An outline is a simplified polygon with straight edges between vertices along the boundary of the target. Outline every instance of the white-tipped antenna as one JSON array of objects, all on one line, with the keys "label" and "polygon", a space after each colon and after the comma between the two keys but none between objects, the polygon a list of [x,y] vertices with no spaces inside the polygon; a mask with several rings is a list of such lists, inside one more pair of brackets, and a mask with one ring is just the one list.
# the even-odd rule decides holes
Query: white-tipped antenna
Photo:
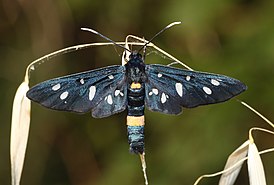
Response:
[{"label": "white-tipped antenna", "polygon": [[122,45],[118,44],[114,41],[98,32],[92,29],[88,28],[81,28],[81,30],[86,31],[88,31],[97,35],[98,35],[108,41],[109,41],[115,45],[124,49],[130,52],[131,52],[131,51]]},{"label": "white-tipped antenna", "polygon": [[182,23],[179,21],[177,22],[175,22],[171,23],[161,30],[156,34],[147,42],[137,51],[139,52],[140,51],[150,43],[151,43],[152,40],[159,35],[164,31],[168,29],[173,26],[180,24]]}]

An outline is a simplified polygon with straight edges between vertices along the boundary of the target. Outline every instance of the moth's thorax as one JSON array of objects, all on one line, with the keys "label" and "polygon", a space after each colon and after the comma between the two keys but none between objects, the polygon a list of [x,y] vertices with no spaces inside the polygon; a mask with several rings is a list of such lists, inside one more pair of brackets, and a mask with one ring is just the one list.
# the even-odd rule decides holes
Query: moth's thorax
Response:
[{"label": "moth's thorax", "polygon": [[129,83],[136,82],[141,82],[139,83],[145,82],[147,78],[145,74],[145,66],[144,61],[142,55],[135,51],[134,52],[133,51],[129,57],[129,60],[125,66],[126,66],[126,68],[128,80]]}]

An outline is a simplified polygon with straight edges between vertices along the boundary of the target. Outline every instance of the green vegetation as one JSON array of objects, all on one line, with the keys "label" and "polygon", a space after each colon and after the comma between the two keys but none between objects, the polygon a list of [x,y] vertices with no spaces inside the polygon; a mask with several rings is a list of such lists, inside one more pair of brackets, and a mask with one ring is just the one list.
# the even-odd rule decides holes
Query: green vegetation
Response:
[{"label": "green vegetation", "polygon": [[[132,34],[149,39],[162,28],[173,21],[182,21],[183,25],[175,26],[158,37],[152,42],[196,70],[224,74],[239,79],[248,86],[248,90],[237,98],[247,102],[273,121],[274,99],[274,15],[273,11],[274,0],[244,0],[240,1],[216,0],[195,0],[147,1],[143,0],[123,1],[79,1],[75,0],[61,1],[12,1],[2,0],[0,4],[0,51],[1,61],[0,84],[1,88],[0,145],[0,184],[10,184],[9,142],[12,102],[17,87],[22,82],[27,65],[32,61],[44,55],[59,49],[77,44],[104,41],[101,37],[80,30],[81,27],[90,27],[117,41],[123,41],[128,34]],[[126,114],[122,113],[103,119],[93,119],[90,114],[80,115],[49,110],[32,103],[32,116],[29,139],[21,184],[26,185],[116,185],[141,185],[144,181],[139,157],[128,153],[126,130]],[[178,116],[172,116],[146,111],[146,151],[147,171],[150,184],[165,185],[190,185],[202,174],[223,170],[228,155],[247,139],[249,129],[254,126],[269,128],[267,124],[234,99],[224,103],[191,109],[184,109],[184,113]],[[31,85],[50,78],[109,65],[121,63],[121,49],[112,47],[97,47],[72,53],[52,59],[56,62],[44,64],[32,74]],[[274,184],[274,166],[273,153],[262,155],[268,184]],[[256,137],[259,150],[273,147],[273,136],[259,133]],[[146,63],[158,63],[167,64],[171,62],[156,55],[146,56]],[[243,185],[248,184],[246,166],[241,172],[236,184]],[[200,184],[217,184],[218,178],[205,180]]]}]

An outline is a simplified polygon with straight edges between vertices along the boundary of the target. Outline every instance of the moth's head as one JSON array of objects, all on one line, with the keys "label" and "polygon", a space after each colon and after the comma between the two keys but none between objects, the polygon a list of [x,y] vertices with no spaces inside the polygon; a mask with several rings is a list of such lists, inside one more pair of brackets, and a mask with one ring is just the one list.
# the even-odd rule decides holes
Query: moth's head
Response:
[{"label": "moth's head", "polygon": [[134,51],[130,54],[129,59],[132,60],[137,60],[142,59],[142,56],[138,51]]},{"label": "moth's head", "polygon": [[129,58],[129,62],[134,63],[144,63],[142,55],[138,52],[137,51],[133,51],[130,55]]}]

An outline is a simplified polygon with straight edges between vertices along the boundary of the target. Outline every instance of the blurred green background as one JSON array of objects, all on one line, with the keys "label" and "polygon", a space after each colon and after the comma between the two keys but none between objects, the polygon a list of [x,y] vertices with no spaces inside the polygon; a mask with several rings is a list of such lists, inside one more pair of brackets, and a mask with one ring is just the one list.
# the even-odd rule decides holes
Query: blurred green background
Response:
[{"label": "blurred green background", "polygon": [[[11,114],[13,97],[18,86],[22,82],[26,66],[32,61],[46,54],[62,48],[83,43],[105,41],[96,35],[81,31],[79,27],[90,27],[108,36],[116,41],[123,41],[127,34],[133,34],[141,37],[150,38],[166,25],[174,21],[183,21],[182,25],[170,29],[155,39],[154,43],[195,69],[228,75],[239,79],[248,85],[248,91],[237,97],[247,102],[273,121],[274,99],[274,0],[172,0],[167,1],[145,0],[136,0],[128,1],[120,0],[104,1],[94,0],[90,1],[66,0],[36,0],[30,1],[0,0],[0,52],[1,60],[0,83],[1,87],[0,120],[0,185],[10,184],[10,171],[9,148]],[[32,103],[32,117],[25,164],[22,176],[22,185],[114,185],[144,185],[139,157],[128,153],[128,148],[125,121],[127,114],[123,113],[103,119],[94,119],[89,114],[81,115],[49,110]],[[185,110],[180,116],[172,116],[146,111],[146,155],[149,184],[166,185],[192,184],[200,175],[218,171],[222,169],[229,154],[247,139],[249,129],[254,126],[269,128],[269,126],[253,113],[233,99],[225,103]],[[32,75],[31,85],[53,77],[120,63],[121,49],[112,47],[98,47],[67,54],[39,67]],[[262,155],[268,184],[274,184],[274,153]],[[259,150],[273,147],[273,136],[256,132],[255,137]],[[149,55],[146,59],[146,63],[159,63],[166,64],[170,62],[157,55]],[[247,168],[245,164],[236,184],[241,185],[248,184]],[[219,178],[205,179],[201,184],[217,184]]]}]

